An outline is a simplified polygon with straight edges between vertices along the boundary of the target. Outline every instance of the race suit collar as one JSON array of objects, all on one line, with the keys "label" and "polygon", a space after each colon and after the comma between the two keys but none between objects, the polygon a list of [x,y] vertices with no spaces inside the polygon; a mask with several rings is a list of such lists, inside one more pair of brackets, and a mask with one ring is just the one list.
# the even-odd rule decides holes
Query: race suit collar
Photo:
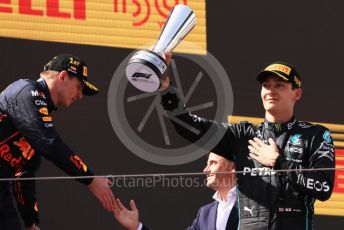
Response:
[{"label": "race suit collar", "polygon": [[277,132],[283,132],[292,129],[293,125],[296,123],[296,119],[293,115],[292,117],[288,122],[282,123],[275,123],[269,122],[265,119],[263,124],[265,129],[272,130],[270,131]]},{"label": "race suit collar", "polygon": [[48,86],[46,82],[43,78],[39,78],[37,81],[42,87],[43,88],[45,92],[44,92],[46,96],[46,99],[48,104],[47,108],[48,106],[49,113],[50,113],[55,110],[57,110],[57,106],[56,108],[51,98],[50,92]]}]

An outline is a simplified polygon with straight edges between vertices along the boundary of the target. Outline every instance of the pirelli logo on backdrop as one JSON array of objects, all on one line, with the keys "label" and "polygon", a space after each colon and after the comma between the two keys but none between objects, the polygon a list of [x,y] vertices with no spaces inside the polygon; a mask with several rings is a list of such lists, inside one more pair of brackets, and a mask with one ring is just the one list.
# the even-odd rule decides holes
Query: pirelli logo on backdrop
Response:
[{"label": "pirelli logo on backdrop", "polygon": [[[332,195],[330,199],[324,202],[318,201],[315,202],[315,214],[321,215],[344,216],[344,170],[336,170],[335,175],[335,182]],[[336,163],[335,161],[336,168],[344,168],[344,124],[334,124],[326,123],[310,122],[316,124],[320,124],[326,127],[330,130],[333,140],[335,147],[335,151]],[[253,117],[235,116],[228,116],[228,122],[233,124],[242,121],[247,121],[255,125],[257,125],[264,121],[262,118]],[[315,186],[317,183],[317,188],[320,189],[319,184],[314,181],[305,184],[311,186],[311,185]],[[302,128],[308,128],[309,126],[303,123],[301,123],[298,125]],[[327,189],[327,185],[323,184],[320,188],[325,190]],[[299,178],[300,180],[305,178]]]},{"label": "pirelli logo on backdrop", "polygon": [[[199,54],[206,54],[206,23],[205,0],[96,0],[19,0],[15,1],[5,0],[0,2],[0,36],[5,37],[48,41],[57,42],[95,45],[128,48],[137,48],[155,43],[158,38],[171,9],[177,4],[182,4],[190,6],[195,12],[197,20],[196,26],[186,38],[175,50],[177,52],[181,52]],[[187,42],[194,44],[191,46]]]}]

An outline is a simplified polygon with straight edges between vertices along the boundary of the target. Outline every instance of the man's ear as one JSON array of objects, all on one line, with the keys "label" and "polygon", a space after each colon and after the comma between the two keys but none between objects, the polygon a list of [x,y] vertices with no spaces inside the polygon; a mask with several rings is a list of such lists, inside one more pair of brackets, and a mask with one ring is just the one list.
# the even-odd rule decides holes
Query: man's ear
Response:
[{"label": "man's ear", "polygon": [[68,76],[67,72],[68,71],[64,70],[60,72],[58,78],[60,81],[64,81],[66,77],[67,79]]},{"label": "man's ear", "polygon": [[297,88],[295,89],[294,89],[296,93],[294,99],[296,101],[300,100],[302,96],[302,89],[301,88]]}]

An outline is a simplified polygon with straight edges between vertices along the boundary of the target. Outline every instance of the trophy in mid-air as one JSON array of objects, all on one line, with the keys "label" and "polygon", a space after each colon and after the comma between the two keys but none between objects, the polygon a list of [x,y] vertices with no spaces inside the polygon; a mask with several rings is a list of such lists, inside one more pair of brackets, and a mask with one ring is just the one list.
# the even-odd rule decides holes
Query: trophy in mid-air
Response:
[{"label": "trophy in mid-air", "polygon": [[192,30],[196,23],[196,18],[192,9],[185,5],[180,4],[175,6],[171,12],[156,44],[152,51],[147,49],[137,51],[130,59],[126,68],[126,75],[130,83],[139,90],[146,92],[156,92],[160,87],[164,74],[167,69],[167,64],[165,60],[164,52],[171,52],[191,30]]}]

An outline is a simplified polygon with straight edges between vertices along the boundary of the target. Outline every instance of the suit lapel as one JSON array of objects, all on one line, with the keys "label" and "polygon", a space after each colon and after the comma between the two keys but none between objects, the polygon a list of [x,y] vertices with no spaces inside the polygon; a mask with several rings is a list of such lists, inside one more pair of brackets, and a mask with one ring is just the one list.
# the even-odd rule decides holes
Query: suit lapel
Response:
[{"label": "suit lapel", "polygon": [[228,219],[227,221],[226,230],[236,230],[238,225],[239,218],[238,217],[238,210],[237,203],[236,201],[232,209]]},{"label": "suit lapel", "polygon": [[206,229],[211,230],[216,230],[216,220],[217,212],[218,202],[216,201],[212,203],[215,204],[211,206],[209,213],[209,217],[208,228]]}]

